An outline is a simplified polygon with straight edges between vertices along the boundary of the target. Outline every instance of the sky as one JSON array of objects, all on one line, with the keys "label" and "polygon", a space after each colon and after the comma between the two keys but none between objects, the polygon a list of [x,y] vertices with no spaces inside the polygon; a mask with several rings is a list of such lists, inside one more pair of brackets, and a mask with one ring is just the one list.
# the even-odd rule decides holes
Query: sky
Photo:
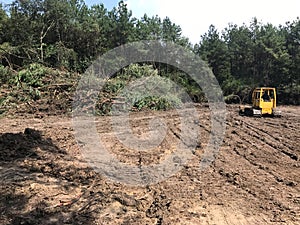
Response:
[{"label": "sky", "polygon": [[[227,27],[229,23],[240,25],[244,24],[249,25],[253,18],[255,17],[264,24],[271,23],[276,26],[280,24],[285,24],[285,22],[294,20],[298,17],[300,17],[300,0],[224,0],[156,0],[124,0],[130,10],[132,10],[133,16],[140,19],[145,13],[149,16],[153,16],[157,15],[162,18],[169,17],[171,21],[181,27],[183,36],[188,37],[193,44],[200,42],[200,36],[207,32],[210,25],[213,24],[220,31]],[[94,4],[103,3],[107,9],[111,9],[118,4],[119,0],[85,0],[86,4],[90,6]],[[7,3],[11,2],[11,0],[0,0],[0,2]]]}]

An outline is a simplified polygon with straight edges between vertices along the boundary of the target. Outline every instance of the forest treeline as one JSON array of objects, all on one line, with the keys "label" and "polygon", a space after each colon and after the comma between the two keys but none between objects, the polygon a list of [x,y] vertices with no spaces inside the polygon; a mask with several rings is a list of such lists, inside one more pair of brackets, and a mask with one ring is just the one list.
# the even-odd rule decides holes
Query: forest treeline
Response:
[{"label": "forest treeline", "polygon": [[[83,73],[97,56],[101,55],[116,47],[130,42],[142,40],[153,40],[170,41],[182,46],[198,55],[208,63],[220,84],[228,101],[231,95],[238,95],[245,99],[251,89],[257,86],[270,86],[278,88],[280,102],[284,104],[300,104],[300,20],[288,21],[283,25],[262,24],[254,17],[250,24],[239,26],[231,23],[220,32],[212,24],[206,33],[199,37],[199,43],[192,45],[188,38],[183,36],[181,27],[172,22],[168,17],[164,18],[145,15],[141,18],[135,18],[124,2],[120,1],[118,5],[110,11],[101,3],[90,7],[85,4],[83,0],[17,0],[8,5],[0,5],[0,85],[14,85],[26,82],[31,91],[44,84],[38,80],[43,78],[43,71],[49,71],[44,68],[52,68],[75,73]],[[201,93],[191,78],[174,68],[164,65],[152,64],[152,70],[163,76],[169,77],[183,85],[194,101],[203,101]],[[140,71],[145,70],[145,65],[141,65]]]}]

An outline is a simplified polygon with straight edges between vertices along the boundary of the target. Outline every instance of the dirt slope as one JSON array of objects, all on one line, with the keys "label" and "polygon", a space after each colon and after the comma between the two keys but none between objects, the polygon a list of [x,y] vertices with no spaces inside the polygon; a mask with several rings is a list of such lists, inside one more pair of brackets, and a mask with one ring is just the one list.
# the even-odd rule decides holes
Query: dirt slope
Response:
[{"label": "dirt slope", "polygon": [[[199,165],[210,131],[209,108],[198,106],[201,134],[200,143],[194,153],[193,159],[188,162],[181,171],[168,179],[156,184],[140,187],[136,187],[114,182],[92,170],[83,159],[79,146],[74,138],[71,118],[55,116],[51,117],[47,116],[38,118],[28,115],[16,118],[8,117],[0,119],[0,224],[148,224],[166,224],[243,225],[271,224],[273,225],[300,224],[300,134],[299,130],[300,120],[299,107],[281,107],[283,118],[252,118],[238,116],[236,106],[228,106],[227,129],[224,141],[216,160],[204,171],[199,171]],[[124,147],[116,138],[110,126],[110,117],[99,117],[96,121],[98,132],[103,135],[103,142],[118,159],[129,164],[146,164],[157,163],[172,151],[172,146],[179,140],[174,132],[169,132],[161,147],[152,152],[137,153]],[[154,113],[144,112],[134,114],[131,124],[135,133],[142,136],[148,130],[147,120]],[[179,127],[178,117],[174,111],[157,113],[175,130]]]}]

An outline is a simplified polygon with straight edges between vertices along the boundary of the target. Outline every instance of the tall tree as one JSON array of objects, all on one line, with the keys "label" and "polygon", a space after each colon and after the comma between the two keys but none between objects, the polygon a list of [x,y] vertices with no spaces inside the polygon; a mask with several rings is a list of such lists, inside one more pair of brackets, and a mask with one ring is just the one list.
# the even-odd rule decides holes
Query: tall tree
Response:
[{"label": "tall tree", "polygon": [[300,85],[300,75],[299,77],[300,71],[300,21],[299,16],[295,21],[291,22],[292,23],[288,22],[286,27],[282,28],[282,32],[284,33],[286,44],[285,42],[285,46],[289,54],[290,58],[290,67],[286,72],[285,74],[289,73],[289,76],[284,77],[285,81],[291,86],[295,86]]},{"label": "tall tree", "polygon": [[225,81],[230,78],[231,74],[230,69],[230,60],[228,48],[224,40],[222,39],[221,38],[219,33],[216,28],[212,25],[209,28],[208,33],[205,33],[202,37],[201,35],[201,40],[199,44],[195,45],[194,52],[200,56],[202,57],[202,59],[208,62],[212,69],[212,70],[220,84],[221,84]]},{"label": "tall tree", "polygon": [[147,14],[143,14],[145,15],[140,19],[137,21],[136,30],[136,40],[157,40],[162,39],[162,32],[161,28],[162,24],[161,20],[158,16],[148,17]]},{"label": "tall tree", "polygon": [[244,25],[239,27],[231,24],[229,27],[224,30],[223,35],[225,41],[228,47],[230,63],[230,69],[231,73],[234,78],[251,84],[255,83],[255,79],[253,77],[254,72],[252,67],[254,59],[253,49],[254,44],[252,38],[252,34],[249,28]]},{"label": "tall tree", "polygon": [[134,40],[134,30],[136,22],[136,18],[134,18],[133,19],[131,10],[128,9],[126,3],[125,5],[124,1],[120,1],[117,8],[115,7],[108,13],[110,20],[110,30],[108,34],[110,45],[111,47],[115,47],[132,41]]}]

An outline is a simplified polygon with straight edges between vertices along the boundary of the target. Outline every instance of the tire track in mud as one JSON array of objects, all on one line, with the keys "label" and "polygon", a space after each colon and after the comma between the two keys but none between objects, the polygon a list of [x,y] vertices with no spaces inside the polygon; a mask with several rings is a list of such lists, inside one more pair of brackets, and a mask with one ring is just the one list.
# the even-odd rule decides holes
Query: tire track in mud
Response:
[{"label": "tire track in mud", "polygon": [[[290,132],[289,126],[282,128],[278,121],[276,126],[272,131],[267,124],[270,122],[263,120],[266,118],[261,118],[257,121],[256,118],[244,118],[243,120],[239,118],[235,118],[235,122],[236,120],[240,124],[240,128],[244,129],[248,135],[253,135],[257,138],[266,143],[275,149],[279,148],[284,149],[284,153],[285,153],[293,159],[297,161],[298,156],[291,152],[297,151],[297,147],[299,146],[300,136],[298,135],[299,131],[294,133]],[[286,134],[289,134],[292,133],[292,136]],[[245,127],[242,126],[245,125]]]},{"label": "tire track in mud", "polygon": [[247,129],[244,129],[245,133],[252,136],[271,147],[272,148],[276,151],[280,150],[280,152],[288,156],[293,160],[298,161],[298,156],[292,152],[296,151],[295,150],[296,146],[294,145],[290,145],[289,143],[281,142],[281,138],[280,137],[276,137],[270,133],[272,132],[270,131],[265,131],[264,129],[244,121],[243,124],[245,124]]},{"label": "tire track in mud", "polygon": [[[285,141],[289,144],[291,142],[293,142],[293,144],[298,144],[299,147],[299,142],[300,138],[299,131],[300,122],[297,122],[297,119],[294,118],[292,123],[288,123],[290,118],[286,118],[280,117],[282,118],[263,118],[263,120],[262,121],[258,120],[250,120],[252,123],[245,123],[248,125],[263,132],[266,130],[266,133],[277,140],[278,141]],[[274,126],[270,127],[269,125],[273,122]],[[300,116],[299,119],[300,121]]]},{"label": "tire track in mud", "polygon": [[[229,137],[226,138],[225,143],[232,146],[234,152],[253,166],[241,167],[244,169],[248,168],[248,177],[238,172],[231,177],[229,177],[229,181],[235,185],[246,190],[255,197],[264,196],[269,196],[267,203],[273,205],[273,209],[276,209],[277,213],[274,213],[274,218],[285,214],[279,212],[283,211],[284,212],[289,211],[288,215],[292,212],[299,212],[299,204],[293,202],[293,199],[297,199],[297,195],[300,191],[297,185],[299,173],[295,167],[295,170],[290,169],[297,165],[297,161],[288,157],[287,159],[285,154],[280,151],[278,152],[278,147],[270,142],[276,140],[276,138],[269,134],[270,131],[265,132],[260,129],[256,129],[256,124],[253,125],[248,122],[242,121],[235,118],[229,121]],[[255,178],[258,173],[260,178],[264,178],[264,186],[255,185],[258,182],[263,180],[261,179],[251,181],[251,178]],[[246,186],[240,185],[238,181],[239,177],[245,180],[250,180]],[[278,183],[281,187],[273,190],[274,197],[266,187],[278,186]],[[285,156],[284,160],[280,155],[276,154],[274,156],[274,150],[279,153]],[[294,148],[290,149],[286,146],[283,146],[291,151],[295,150]],[[225,176],[231,176],[231,174],[224,172]],[[299,213],[295,213],[297,218],[300,217]],[[235,141],[234,145],[231,144],[231,140]],[[271,175],[272,179],[265,179]],[[261,193],[255,193],[258,189]],[[257,130],[259,131],[257,135]]]},{"label": "tire track in mud", "polygon": [[[279,128],[287,128],[293,132],[294,133],[299,132],[299,125],[300,125],[298,121],[295,126],[295,122],[294,124],[287,123],[289,122],[285,121],[292,118],[284,118],[287,120],[281,121],[283,122],[276,120],[276,122],[274,122],[270,120],[268,120],[264,121],[264,124],[271,128],[275,128],[276,129],[275,131]],[[281,118],[283,118],[282,116]]]},{"label": "tire track in mud", "polygon": [[[250,213],[251,215],[255,215],[255,217],[260,218],[256,216],[258,212],[267,217],[267,218],[284,217],[291,219],[288,215],[294,212],[300,211],[297,205],[293,206],[290,201],[283,201],[282,198],[287,196],[282,195],[282,188],[276,189],[271,188],[277,186],[278,188],[278,184],[274,184],[271,179],[267,182],[264,179],[269,179],[268,178],[268,174],[263,173],[265,171],[257,172],[251,169],[253,167],[249,166],[247,172],[242,171],[246,170],[247,166],[241,169],[239,166],[235,165],[236,169],[225,168],[221,174],[229,184],[237,188],[226,188],[228,193],[235,191],[231,195],[233,199],[229,201],[229,203],[237,204],[242,211]],[[235,196],[239,196],[239,198],[235,200]],[[267,223],[263,222],[260,224],[269,224]],[[252,224],[258,224],[256,223],[249,223]],[[227,196],[225,199],[229,199]],[[228,202],[226,200],[222,202]]]},{"label": "tire track in mud", "polygon": [[[247,151],[243,150],[244,154],[237,150],[240,148],[234,148],[237,154],[243,155],[248,161],[252,158],[254,158],[255,162],[252,160],[250,161],[253,165],[263,169],[273,167],[277,168],[276,164],[279,163],[283,164],[282,157],[278,154],[282,153],[283,156],[288,156],[285,161],[285,165],[289,165],[297,166],[297,161],[290,155],[294,153],[288,153],[276,150],[279,148],[275,144],[268,142],[266,138],[262,135],[253,134],[253,132],[249,131],[249,125],[245,127],[247,128],[243,128],[238,131],[232,132],[239,137],[238,145],[242,145],[248,142],[248,147],[252,152],[248,155],[246,155]],[[296,178],[297,173],[292,173],[288,171],[284,174],[281,173],[285,172],[281,170],[283,169],[281,166],[280,175],[276,174],[277,175],[272,174],[277,178],[275,179],[282,179],[279,177],[287,177],[291,175]],[[257,160],[262,158],[266,160],[262,164],[258,164]],[[268,166],[263,165],[268,163]],[[256,138],[254,139],[250,137]],[[291,167],[289,166],[288,169]]]},{"label": "tire track in mud", "polygon": [[[220,182],[220,178],[226,182],[227,182],[241,190],[237,193],[243,195],[247,194],[252,196],[257,200],[250,201],[254,205],[259,203],[259,197],[261,193],[257,193],[257,189],[261,186],[254,187],[254,191],[251,191],[251,187],[241,183],[240,184],[238,180],[244,179],[247,175],[240,171],[235,175],[231,168],[230,162],[235,162],[233,167],[245,170],[245,164],[248,160],[244,158],[242,154],[238,154],[234,151],[229,151],[227,146],[225,151],[224,146],[220,153],[220,156],[216,163],[215,162],[213,166],[214,170],[219,173],[220,177],[215,177],[214,180]],[[235,216],[229,215],[230,214],[235,212],[229,212],[226,206],[223,211],[208,213],[208,217],[212,217],[210,219],[204,220],[206,223],[200,223],[203,224],[264,224],[269,224],[265,221],[260,219],[248,219],[248,217],[241,217],[237,212]],[[251,171],[251,176],[256,175],[257,166],[253,167],[251,163],[246,167],[246,171]],[[232,139],[227,135],[224,141],[224,145],[230,146]],[[207,122],[206,124],[201,126],[207,134],[209,130]],[[262,176],[266,177],[266,172],[262,170]],[[220,163],[220,158],[224,158],[225,157],[224,161]],[[256,181],[251,180],[246,183],[253,184],[251,183]],[[235,190],[227,190],[229,194]],[[225,201],[219,198],[218,202],[223,202]],[[269,190],[266,190],[263,194],[267,194]],[[216,212],[218,215],[218,219],[216,219]],[[224,175],[221,171],[224,170]],[[237,180],[234,179],[237,177]],[[249,195],[247,198],[249,199]],[[226,213],[228,211],[228,215]]]},{"label": "tire track in mud", "polygon": [[[252,135],[253,136],[263,144],[267,146],[269,148],[267,149],[272,149],[276,154],[280,154],[285,158],[284,156],[287,156],[292,160],[288,162],[296,165],[298,160],[299,162],[299,157],[297,153],[297,149],[298,143],[293,141],[293,139],[286,138],[282,138],[280,134],[277,136],[270,134],[272,133],[276,133],[266,129],[266,131],[255,126],[249,123],[246,123],[246,127],[245,132],[248,136]],[[286,132],[282,130],[281,132]]]}]

